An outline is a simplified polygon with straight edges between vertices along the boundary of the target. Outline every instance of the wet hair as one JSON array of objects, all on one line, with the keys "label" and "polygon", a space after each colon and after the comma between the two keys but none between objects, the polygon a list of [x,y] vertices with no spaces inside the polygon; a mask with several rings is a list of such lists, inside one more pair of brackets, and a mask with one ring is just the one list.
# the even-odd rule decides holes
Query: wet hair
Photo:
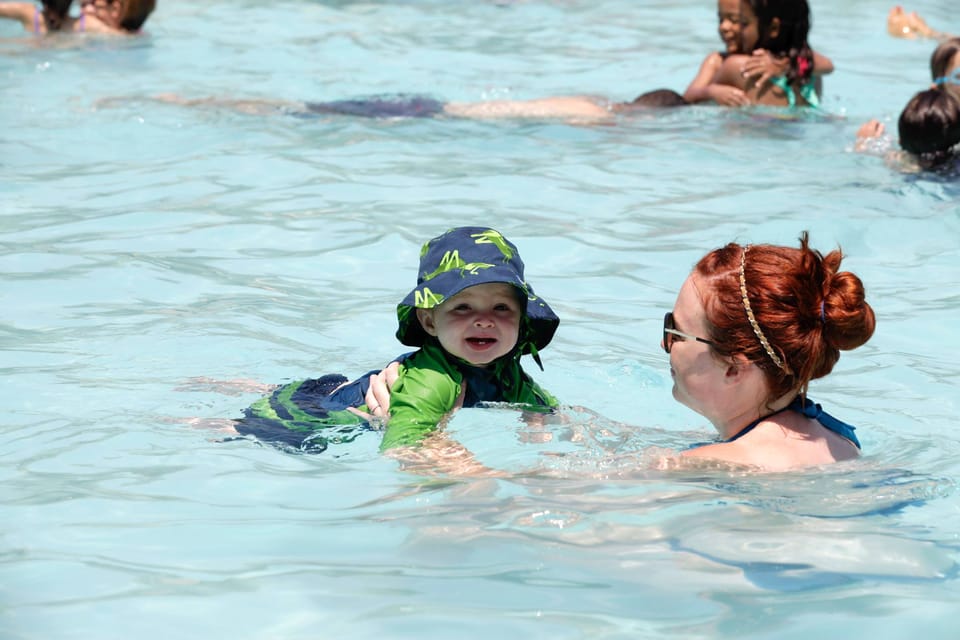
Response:
[{"label": "wet hair", "polygon": [[[768,50],[775,56],[788,58],[791,63],[786,75],[788,81],[799,80],[804,81],[813,76],[813,52],[807,41],[811,25],[811,14],[807,0],[746,0],[757,17],[759,38],[755,48]],[[777,18],[779,25],[776,35],[771,34],[773,20]]]},{"label": "wet hair", "polygon": [[138,31],[155,8],[156,0],[81,0],[81,6],[92,5],[96,8],[98,15],[103,19],[101,11],[106,10],[112,11],[115,5],[119,5],[120,17],[115,27],[132,32]]},{"label": "wet hair", "polygon": [[[810,381],[828,375],[838,360],[840,351],[857,348],[868,341],[875,329],[875,314],[865,299],[865,290],[860,278],[853,273],[839,270],[843,255],[839,247],[825,256],[809,247],[808,232],[802,232],[799,249],[773,245],[741,245],[732,243],[710,252],[697,263],[693,271],[703,282],[701,292],[714,355],[725,359],[739,354],[758,366],[765,376],[769,389],[767,404],[795,389],[804,394]],[[741,292],[741,282],[745,283],[750,313]]]},{"label": "wet hair", "polygon": [[64,21],[67,17],[73,0],[42,0],[42,13],[48,30],[53,31],[57,31],[61,29]]},{"label": "wet hair", "polygon": [[931,76],[933,80],[945,76],[950,63],[953,58],[960,50],[960,37],[953,37],[941,43],[934,51],[931,56],[930,62]]},{"label": "wet hair", "polygon": [[922,168],[932,168],[941,164],[953,155],[952,148],[960,142],[960,101],[951,93],[938,87],[920,92],[914,95],[901,112],[898,122],[898,129],[900,145],[904,150],[917,155]]},{"label": "wet hair", "polygon": [[130,31],[138,31],[155,8],[156,0],[127,0],[124,13],[120,23],[121,28]]},{"label": "wet hair", "polygon": [[626,105],[630,107],[651,108],[667,108],[687,105],[689,104],[682,95],[671,89],[662,88],[646,92],[640,95],[631,102]]}]

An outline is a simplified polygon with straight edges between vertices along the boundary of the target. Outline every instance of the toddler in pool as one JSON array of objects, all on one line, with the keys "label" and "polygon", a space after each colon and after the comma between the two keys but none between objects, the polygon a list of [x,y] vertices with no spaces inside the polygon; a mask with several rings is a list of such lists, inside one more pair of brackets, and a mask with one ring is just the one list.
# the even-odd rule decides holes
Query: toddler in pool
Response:
[{"label": "toddler in pool", "polygon": [[397,358],[400,373],[390,392],[389,414],[365,400],[371,379],[369,374],[351,382],[337,374],[286,384],[248,408],[233,428],[239,433],[302,451],[322,451],[330,441],[350,439],[360,424],[382,421],[386,425],[380,450],[417,447],[438,431],[440,424],[453,410],[486,402],[512,402],[538,412],[548,412],[558,405],[556,399],[531,379],[520,366],[521,355],[531,354],[539,365],[539,351],[549,344],[560,320],[524,279],[524,265],[515,246],[496,230],[480,227],[457,227],[429,241],[422,247],[417,285],[397,306],[399,342],[420,349]]}]

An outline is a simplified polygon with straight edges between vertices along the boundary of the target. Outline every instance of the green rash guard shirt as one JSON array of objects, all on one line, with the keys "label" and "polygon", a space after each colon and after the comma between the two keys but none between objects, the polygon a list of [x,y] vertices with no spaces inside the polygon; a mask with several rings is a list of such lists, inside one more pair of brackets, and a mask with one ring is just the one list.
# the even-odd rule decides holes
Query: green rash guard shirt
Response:
[{"label": "green rash guard shirt", "polygon": [[[471,407],[483,402],[504,402],[521,405],[528,410],[548,412],[559,405],[556,398],[537,384],[522,369],[517,352],[507,355],[485,368],[475,367],[448,354],[431,338],[417,351],[399,358],[399,375],[390,392],[390,415],[380,447],[381,451],[401,446],[416,446],[436,430],[443,419],[454,407],[466,381],[463,407]],[[356,429],[367,422],[346,409],[351,407],[368,412],[365,397],[374,370],[348,384],[344,376],[334,375],[288,383],[250,406],[235,426],[239,433],[302,451],[318,452],[326,449],[328,444],[352,441],[359,433]]]},{"label": "green rash guard shirt", "polygon": [[475,367],[450,356],[432,339],[409,358],[400,364],[399,376],[390,393],[390,416],[381,447],[383,451],[398,446],[416,446],[434,431],[440,422],[453,408],[466,380],[467,386],[463,407],[471,407],[482,402],[504,402],[522,405],[527,409],[538,411],[550,410],[558,405],[557,399],[537,384],[522,370],[518,355],[508,355],[485,368]]}]

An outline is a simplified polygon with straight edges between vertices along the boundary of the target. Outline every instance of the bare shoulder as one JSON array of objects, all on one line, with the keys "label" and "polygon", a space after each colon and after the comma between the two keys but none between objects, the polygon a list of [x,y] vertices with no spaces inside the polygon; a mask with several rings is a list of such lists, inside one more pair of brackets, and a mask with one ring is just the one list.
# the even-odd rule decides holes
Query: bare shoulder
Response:
[{"label": "bare shoulder", "polygon": [[718,443],[705,445],[683,451],[673,459],[669,467],[675,469],[697,469],[704,470],[708,469],[734,471],[763,471],[762,465],[758,464],[735,443]]},{"label": "bare shoulder", "polygon": [[718,52],[715,51],[708,54],[704,59],[700,67],[707,67],[718,68],[724,61],[724,57]]},{"label": "bare shoulder", "polygon": [[743,72],[744,66],[746,62],[751,56],[740,54],[733,54],[725,58],[718,66],[717,72],[714,81],[720,83],[744,89],[746,85],[746,81]]},{"label": "bare shoulder", "polygon": [[719,460],[741,464],[752,464],[750,452],[748,448],[741,446],[739,442],[729,443],[724,443],[726,442],[704,445],[681,452],[681,456],[687,458],[693,458]]}]

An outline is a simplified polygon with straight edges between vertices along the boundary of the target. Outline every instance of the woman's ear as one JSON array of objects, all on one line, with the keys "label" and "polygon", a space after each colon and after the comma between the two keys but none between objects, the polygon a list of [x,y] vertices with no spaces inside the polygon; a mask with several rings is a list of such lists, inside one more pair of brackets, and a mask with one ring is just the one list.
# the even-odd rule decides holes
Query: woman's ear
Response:
[{"label": "woman's ear", "polygon": [[781,24],[781,20],[777,17],[773,17],[770,22],[768,30],[768,38],[772,39],[778,37]]},{"label": "woman's ear", "polygon": [[423,330],[429,335],[436,337],[437,333],[436,327],[434,322],[432,310],[427,309],[415,308],[417,318]]},{"label": "woman's ear", "polygon": [[734,354],[730,359],[725,374],[728,381],[732,382],[736,379],[743,376],[752,363],[742,354]]}]

